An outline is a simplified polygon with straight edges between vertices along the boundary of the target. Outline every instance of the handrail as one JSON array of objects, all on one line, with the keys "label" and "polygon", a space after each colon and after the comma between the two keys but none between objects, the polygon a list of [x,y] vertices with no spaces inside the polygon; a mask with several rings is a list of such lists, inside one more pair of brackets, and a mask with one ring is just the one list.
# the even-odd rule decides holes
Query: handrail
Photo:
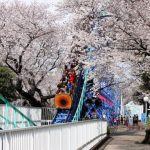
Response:
[{"label": "handrail", "polygon": [[2,100],[6,105],[6,110],[5,117],[4,117],[6,121],[5,124],[6,127],[8,127],[8,121],[9,123],[8,119],[9,121],[8,116],[8,107],[11,107],[14,111],[14,124],[13,122],[15,128],[16,126],[17,128],[16,121],[16,113],[20,114],[22,117],[23,123],[26,119],[28,122],[28,126],[32,125],[35,126],[36,126],[36,125],[30,118],[26,116],[18,109],[13,105],[5,98],[1,95],[0,96],[0,100]]},{"label": "handrail", "polygon": [[84,82],[82,91],[78,106],[78,107],[73,118],[72,122],[77,122],[80,118],[80,116],[83,104],[86,91],[87,80],[88,74],[88,68],[85,72],[84,78]]},{"label": "handrail", "polygon": [[11,124],[13,124],[15,127],[15,124],[16,123],[12,122],[0,114],[0,117]]}]

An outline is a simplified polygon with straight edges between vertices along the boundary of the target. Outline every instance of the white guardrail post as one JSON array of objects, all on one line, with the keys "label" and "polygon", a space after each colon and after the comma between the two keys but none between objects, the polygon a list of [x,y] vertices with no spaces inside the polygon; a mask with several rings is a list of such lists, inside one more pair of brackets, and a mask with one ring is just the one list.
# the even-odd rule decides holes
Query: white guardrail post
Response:
[{"label": "white guardrail post", "polygon": [[107,125],[106,121],[94,120],[90,120],[92,121],[84,121],[75,123],[71,123],[55,125],[36,127],[27,128],[23,129],[5,130],[1,130],[0,133],[0,150],[87,150],[91,148],[99,141],[103,138],[106,137],[107,131]]}]

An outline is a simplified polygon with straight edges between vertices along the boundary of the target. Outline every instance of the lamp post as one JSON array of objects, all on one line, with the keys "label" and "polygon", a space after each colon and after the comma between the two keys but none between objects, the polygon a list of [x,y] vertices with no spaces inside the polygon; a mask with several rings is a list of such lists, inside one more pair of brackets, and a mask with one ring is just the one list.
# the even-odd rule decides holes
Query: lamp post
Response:
[{"label": "lamp post", "polygon": [[147,102],[149,102],[149,99],[146,95],[143,99],[145,103],[145,111],[147,117]]},{"label": "lamp post", "polygon": [[148,116],[150,119],[150,100],[149,98],[148,103],[149,103],[147,111]]}]

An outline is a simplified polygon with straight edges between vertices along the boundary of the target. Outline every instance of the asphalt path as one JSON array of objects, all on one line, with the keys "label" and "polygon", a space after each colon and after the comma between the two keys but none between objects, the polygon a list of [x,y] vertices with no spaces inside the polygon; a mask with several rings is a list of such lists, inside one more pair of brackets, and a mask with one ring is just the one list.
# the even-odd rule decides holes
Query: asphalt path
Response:
[{"label": "asphalt path", "polygon": [[141,143],[143,140],[145,136],[145,130],[131,129],[126,128],[128,127],[121,126],[113,133],[112,134],[110,138],[108,138],[108,140],[99,147],[94,150],[102,150],[150,150],[150,145],[142,144]]}]

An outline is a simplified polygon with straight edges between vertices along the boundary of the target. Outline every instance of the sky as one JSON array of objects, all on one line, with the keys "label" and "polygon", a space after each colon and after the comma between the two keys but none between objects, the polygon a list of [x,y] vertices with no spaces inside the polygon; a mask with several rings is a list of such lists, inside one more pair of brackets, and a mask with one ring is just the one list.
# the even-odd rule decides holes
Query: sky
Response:
[{"label": "sky", "polygon": [[[34,1],[42,3],[46,3],[51,4],[49,3],[58,4],[56,3],[60,2],[64,0],[18,0],[20,1],[30,3],[30,2],[34,2]],[[11,1],[15,1],[13,0],[0,0],[0,2],[4,2],[7,1],[5,2]]]},{"label": "sky", "polygon": [[[17,0],[19,1],[28,3],[35,2],[47,4],[49,4],[54,10],[57,3],[58,4],[64,1],[62,0]],[[10,1],[11,2],[16,0],[0,0],[0,2],[9,2]]]},{"label": "sky", "polygon": [[[57,5],[62,3],[64,1],[62,0],[15,0],[17,1],[24,2],[28,4],[32,3],[33,2],[41,3],[46,4],[50,5],[49,6],[49,10],[53,13],[57,13],[57,6],[56,8]],[[5,3],[16,1],[14,0],[0,0],[0,2],[7,2]]]},{"label": "sky", "polygon": [[[24,2],[28,4],[32,3],[33,2],[41,3],[46,4],[50,5],[49,6],[49,11],[53,14],[59,14],[57,5],[62,4],[62,2],[65,0],[0,0],[0,2],[7,2],[5,3],[16,1]],[[59,25],[63,25],[63,26],[67,24],[71,17],[71,14],[66,14],[62,16],[64,17],[58,20],[57,19],[57,23],[59,23]]]},{"label": "sky", "polygon": [[57,4],[62,1],[64,0],[21,0],[19,1],[24,1],[29,3],[34,1],[47,4],[52,4],[53,5]]}]

